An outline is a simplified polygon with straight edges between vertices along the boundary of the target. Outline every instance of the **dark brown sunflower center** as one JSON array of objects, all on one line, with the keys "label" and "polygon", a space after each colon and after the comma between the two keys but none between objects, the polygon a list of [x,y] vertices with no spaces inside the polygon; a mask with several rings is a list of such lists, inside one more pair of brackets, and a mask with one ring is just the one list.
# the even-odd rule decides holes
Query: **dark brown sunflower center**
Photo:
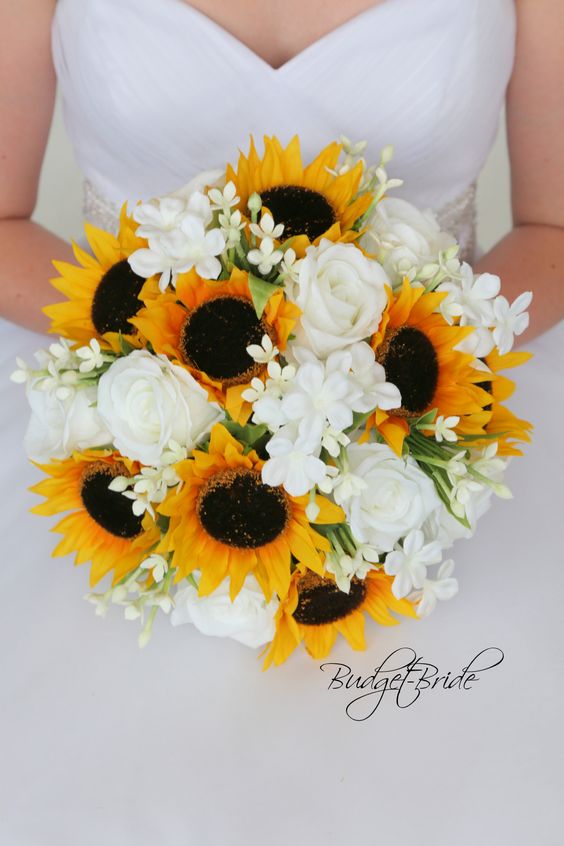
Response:
[{"label": "dark brown sunflower center", "polygon": [[362,605],[366,595],[365,581],[353,577],[348,594],[340,590],[334,582],[320,577],[315,574],[309,572],[298,581],[298,589],[299,597],[297,606],[293,616],[297,622],[306,625],[320,625],[329,624],[346,617]]},{"label": "dark brown sunflower center", "polygon": [[[492,391],[492,383],[493,382],[489,381],[479,383],[479,387],[491,395]],[[492,402],[483,407],[483,410],[487,412],[492,410]]]},{"label": "dark brown sunflower center", "polygon": [[336,215],[332,206],[325,196],[314,190],[302,186],[290,185],[281,185],[263,191],[260,196],[264,205],[268,207],[275,222],[284,224],[284,238],[305,234],[312,241],[321,235],[336,222]]},{"label": "dark brown sunflower center", "polygon": [[211,478],[203,488],[198,498],[197,511],[200,522],[205,531],[218,542],[237,548],[254,549],[274,541],[285,529],[290,515],[287,497],[281,488],[274,488],[263,484],[258,472],[245,469],[229,469]]},{"label": "dark brown sunflower center", "polygon": [[92,323],[99,334],[107,332],[120,332],[126,334],[133,334],[136,330],[128,321],[143,306],[138,297],[145,280],[133,272],[127,260],[123,260],[112,266],[105,274],[98,285],[92,301],[91,312]]},{"label": "dark brown sunflower center", "polygon": [[414,327],[406,326],[391,331],[386,336],[383,343],[376,353],[377,360],[384,366],[387,381],[396,385],[400,391],[402,400],[401,409],[409,414],[416,414],[424,412],[432,402],[437,387],[439,372],[438,360],[434,346],[425,333]]},{"label": "dark brown sunflower center", "polygon": [[247,382],[262,369],[247,353],[246,347],[252,344],[260,344],[263,336],[270,333],[266,322],[258,318],[251,302],[242,297],[234,296],[219,296],[193,309],[188,315],[181,330],[180,347],[185,362],[204,372],[213,379],[233,384]]},{"label": "dark brown sunflower center", "polygon": [[[491,380],[487,380],[479,383],[479,387],[491,395],[493,389],[493,385]],[[483,407],[485,411],[489,411],[493,408],[491,403]],[[485,364],[487,364],[484,358],[479,359]]]},{"label": "dark brown sunflower center", "polygon": [[82,476],[81,493],[82,501],[86,510],[92,519],[108,532],[116,537],[129,539],[138,536],[142,529],[142,517],[134,515],[132,509],[132,502],[121,493],[110,490],[109,485],[113,478],[119,475],[128,475],[125,469],[121,464],[111,466],[103,462],[94,462],[87,466]]}]

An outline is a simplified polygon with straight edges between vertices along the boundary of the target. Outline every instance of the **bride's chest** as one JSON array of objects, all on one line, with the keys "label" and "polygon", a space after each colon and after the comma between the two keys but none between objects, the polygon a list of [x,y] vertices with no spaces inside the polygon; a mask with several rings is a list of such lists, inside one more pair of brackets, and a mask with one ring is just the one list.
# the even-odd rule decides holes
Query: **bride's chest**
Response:
[{"label": "bride's chest", "polygon": [[234,156],[237,147],[247,148],[249,135],[276,134],[286,140],[299,131],[306,158],[339,134],[369,141],[368,156],[377,160],[381,146],[394,143],[398,172],[420,186],[424,197],[441,182],[440,171],[444,169],[444,185],[467,184],[467,174],[477,170],[494,134],[501,103],[513,61],[514,31],[513,0],[381,0],[311,41],[277,69],[227,29],[182,0],[59,0],[53,28],[54,59],[65,105],[67,124],[83,168],[92,162],[98,174],[126,173],[135,185],[147,182],[146,173],[155,174],[156,194],[177,187],[178,179]]},{"label": "bride's chest", "polygon": [[347,0],[346,5],[340,0],[284,0],[283,5],[275,3],[257,3],[253,0],[236,0],[230,4],[220,0],[177,0],[181,3],[185,3],[206,16],[215,24],[230,34],[273,68],[277,69],[307,48],[331,33],[339,29],[357,16],[391,0]]}]

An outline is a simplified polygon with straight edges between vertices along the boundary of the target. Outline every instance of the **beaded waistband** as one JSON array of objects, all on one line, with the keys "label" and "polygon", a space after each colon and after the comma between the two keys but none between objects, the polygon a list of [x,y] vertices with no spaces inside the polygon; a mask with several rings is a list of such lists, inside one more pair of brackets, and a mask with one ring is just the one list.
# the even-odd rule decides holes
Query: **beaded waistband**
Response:
[{"label": "beaded waistband", "polygon": [[[454,236],[460,245],[462,260],[472,261],[476,245],[476,184],[474,183],[461,195],[438,210],[434,210],[441,228]],[[119,220],[119,206],[101,194],[90,181],[84,180],[84,189],[83,212],[85,218],[89,223],[113,233],[117,232]]]}]

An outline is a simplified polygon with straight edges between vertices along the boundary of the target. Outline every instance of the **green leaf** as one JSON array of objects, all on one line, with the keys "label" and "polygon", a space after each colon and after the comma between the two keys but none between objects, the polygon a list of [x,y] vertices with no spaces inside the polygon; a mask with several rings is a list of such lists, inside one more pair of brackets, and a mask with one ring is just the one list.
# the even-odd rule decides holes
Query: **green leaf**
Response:
[{"label": "green leaf", "polygon": [[434,422],[438,410],[436,408],[431,410],[422,416],[417,419],[414,424],[416,427],[420,427],[426,424]]},{"label": "green leaf", "polygon": [[491,433],[486,433],[471,435],[460,435],[458,438],[458,442],[462,442],[466,443],[470,445],[474,442],[480,442],[484,440],[500,440],[502,436],[510,434],[508,430]]},{"label": "green leaf", "polygon": [[170,518],[164,515],[158,514],[157,517],[156,523],[162,534],[166,534],[168,530],[169,525],[170,521]]},{"label": "green leaf", "polygon": [[126,340],[121,333],[119,333],[118,340],[121,352],[125,357],[136,348]]},{"label": "green leaf", "polygon": [[247,424],[243,426],[231,420],[225,420],[223,423],[224,427],[240,442],[252,447],[268,433],[268,427],[264,424],[257,425],[251,424]]},{"label": "green leaf", "polygon": [[267,303],[273,293],[277,290],[277,286],[254,275],[249,272],[249,286],[256,314],[259,319],[261,318]]}]

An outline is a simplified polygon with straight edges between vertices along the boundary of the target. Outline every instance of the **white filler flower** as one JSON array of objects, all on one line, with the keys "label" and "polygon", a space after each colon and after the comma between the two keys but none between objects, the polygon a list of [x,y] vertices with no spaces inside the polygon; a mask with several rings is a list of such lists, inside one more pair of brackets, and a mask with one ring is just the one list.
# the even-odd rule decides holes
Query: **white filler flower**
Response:
[{"label": "white filler flower", "polygon": [[177,275],[194,268],[201,277],[215,280],[221,272],[221,263],[217,257],[225,248],[225,238],[219,228],[208,228],[212,221],[212,209],[208,197],[200,191],[194,190],[186,196],[170,196],[138,205],[133,212],[134,219],[140,224],[137,233],[148,240],[148,247],[137,250],[127,259],[135,273],[146,278],[160,273],[160,287],[163,292],[169,284],[175,285]]},{"label": "white filler flower", "polygon": [[184,368],[173,364],[164,356],[154,356],[146,350],[135,350],[127,356],[117,359],[101,377],[98,389],[98,412],[112,434],[115,445],[122,455],[146,465],[159,466],[164,451],[171,440],[191,450],[200,439],[210,431],[214,423],[223,417],[223,413],[217,404],[208,401],[207,393]]},{"label": "white filler flower", "polygon": [[206,635],[221,637],[229,637],[251,648],[257,648],[271,641],[275,632],[274,618],[279,604],[276,598],[267,603],[259,584],[253,576],[249,575],[234,601],[229,597],[229,579],[224,580],[209,596],[199,596],[195,587],[190,585],[177,591],[174,599],[175,607],[170,619],[173,625],[192,623],[201,632]]},{"label": "white filler flower", "polygon": [[428,566],[440,563],[442,556],[442,549],[439,542],[435,541],[425,544],[424,533],[420,530],[413,530],[405,538],[402,546],[397,545],[397,549],[387,554],[384,567],[386,574],[395,576],[392,586],[392,593],[399,599],[407,596],[414,588],[419,589],[423,588],[426,577]]},{"label": "white filler flower", "polygon": [[416,611],[418,617],[425,617],[432,613],[436,607],[437,601],[446,601],[454,597],[458,591],[458,580],[452,576],[454,569],[454,563],[452,559],[447,559],[441,566],[438,571],[436,579],[425,579]]},{"label": "white filler flower", "polygon": [[265,484],[275,487],[282,485],[291,496],[297,497],[305,495],[316,485],[321,484],[327,475],[327,467],[322,460],[311,452],[311,444],[297,435],[296,427],[289,425],[284,427],[274,436],[270,440],[265,447],[270,457],[262,467],[262,480]]}]

